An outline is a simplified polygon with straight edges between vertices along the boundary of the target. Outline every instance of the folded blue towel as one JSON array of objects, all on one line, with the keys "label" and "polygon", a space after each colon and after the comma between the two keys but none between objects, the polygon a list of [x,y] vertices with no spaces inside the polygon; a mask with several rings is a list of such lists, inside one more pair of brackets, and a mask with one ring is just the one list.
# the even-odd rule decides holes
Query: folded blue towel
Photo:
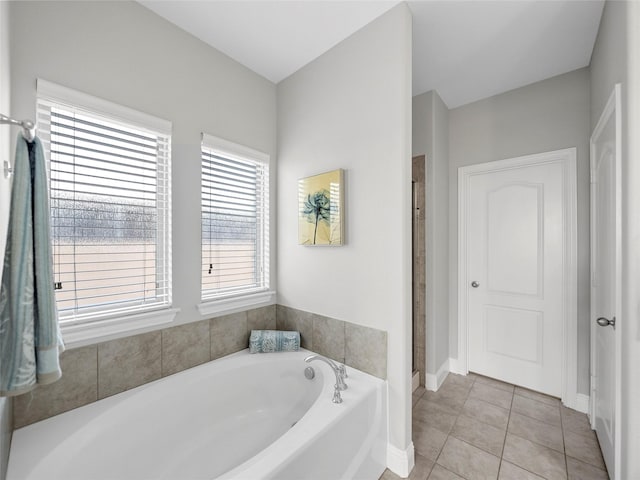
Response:
[{"label": "folded blue towel", "polygon": [[250,353],[266,353],[282,351],[298,351],[300,347],[300,335],[298,331],[255,330],[252,329],[249,342]]}]

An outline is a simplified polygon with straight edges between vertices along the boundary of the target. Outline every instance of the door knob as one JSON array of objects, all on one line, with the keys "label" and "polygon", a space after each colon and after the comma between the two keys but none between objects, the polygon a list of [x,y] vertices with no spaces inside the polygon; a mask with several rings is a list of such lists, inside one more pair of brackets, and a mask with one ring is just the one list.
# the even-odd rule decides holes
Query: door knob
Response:
[{"label": "door knob", "polygon": [[605,327],[610,325],[615,328],[615,317],[614,317],[610,320],[604,317],[600,317],[595,321],[597,322],[599,326]]},{"label": "door knob", "polygon": [[479,283],[476,281],[472,281],[471,285],[473,288],[477,288],[479,287]]}]

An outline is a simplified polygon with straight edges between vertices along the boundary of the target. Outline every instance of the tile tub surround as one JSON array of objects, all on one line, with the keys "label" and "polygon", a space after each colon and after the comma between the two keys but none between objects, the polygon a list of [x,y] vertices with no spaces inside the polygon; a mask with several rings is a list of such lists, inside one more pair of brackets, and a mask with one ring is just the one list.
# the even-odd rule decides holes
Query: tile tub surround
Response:
[{"label": "tile tub surround", "polygon": [[[463,376],[449,374],[442,387],[436,393],[420,388],[413,394],[413,439],[416,456],[416,465],[409,478],[416,480],[465,480],[486,479],[509,480],[608,480],[607,474],[595,434],[590,428],[586,415],[563,407],[558,399],[474,374]],[[380,480],[393,480],[399,478],[387,469]]]},{"label": "tile tub surround", "polygon": [[14,428],[18,428],[93,402],[198,365],[247,348],[251,328],[276,329],[276,305],[264,307],[123,338],[66,351],[61,356],[62,378],[57,382],[39,387],[28,393],[14,398],[13,412]]},{"label": "tile tub surround", "polygon": [[272,305],[205,320],[65,351],[61,356],[62,379],[52,384],[41,386],[26,394],[14,398],[13,407],[14,428],[19,428],[81,406],[247,348],[251,329],[300,330],[302,347],[312,350],[380,378],[386,379],[387,336],[385,332],[281,306]]},{"label": "tile tub surround", "polygon": [[276,315],[276,321],[278,330],[298,330],[301,335],[301,346],[322,355],[382,379],[386,379],[387,369],[387,332],[308,312],[277,304]]}]

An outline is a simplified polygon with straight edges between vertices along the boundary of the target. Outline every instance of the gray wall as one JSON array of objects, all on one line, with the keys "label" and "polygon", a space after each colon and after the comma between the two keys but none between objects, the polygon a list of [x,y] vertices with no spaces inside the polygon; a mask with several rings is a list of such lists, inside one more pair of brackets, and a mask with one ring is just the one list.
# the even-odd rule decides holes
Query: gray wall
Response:
[{"label": "gray wall", "polygon": [[[166,119],[173,121],[172,155],[173,169],[173,304],[181,310],[175,324],[202,320],[194,306],[200,302],[200,131],[210,133],[270,154],[275,168],[276,138],[276,90],[273,84],[164,20],[135,2],[54,2],[0,2],[2,53],[1,75],[3,99],[7,91],[6,42],[10,24],[11,95],[12,117],[33,119],[35,115],[36,81],[38,77]],[[0,461],[6,458],[11,427],[11,411],[6,400],[0,398]],[[8,183],[0,173],[0,237],[4,243],[8,211]],[[1,128],[2,161],[9,152],[9,142],[5,140],[5,127]],[[273,252],[271,272],[275,272],[275,252]],[[272,190],[275,186],[275,170],[272,174]],[[270,244],[276,242],[274,227]],[[37,391],[46,396],[46,391]]]},{"label": "gray wall", "polygon": [[[10,185],[9,180],[4,177],[3,165],[5,160],[9,160],[10,152],[10,137],[16,134],[16,128],[7,126],[0,126],[0,279],[2,274],[4,251],[6,240],[6,231],[9,213],[9,199]],[[10,101],[9,75],[10,71],[9,66],[9,2],[0,2],[0,113],[11,116]],[[0,397],[0,480],[4,480],[5,476],[12,430],[11,399]]]},{"label": "gray wall", "polygon": [[[590,132],[593,130],[599,119],[604,107],[610,96],[616,83],[622,83],[623,89],[623,98],[627,98],[627,71],[628,67],[627,56],[627,27],[626,22],[628,6],[625,1],[606,2],[601,20],[600,27],[592,55],[590,69],[591,78],[590,99],[591,104],[590,127]],[[627,101],[623,103],[625,110]]]},{"label": "gray wall", "polygon": [[[411,257],[411,17],[406,5],[402,3],[366,26],[279,84],[278,95],[278,304],[388,332],[389,438],[391,445],[404,452],[410,444]],[[305,247],[297,244],[298,179],[337,168],[345,169],[345,192],[346,244],[341,247]]]},{"label": "gray wall", "polygon": [[589,342],[590,334],[589,315],[590,305],[589,260],[590,256],[589,245],[589,146],[588,141],[590,133],[589,78],[589,68],[584,68],[451,110],[450,115],[449,225],[450,319],[450,349],[452,358],[457,358],[458,340],[457,315],[457,251],[458,167],[577,146],[578,243],[578,393],[589,394]]},{"label": "gray wall", "polygon": [[431,91],[412,97],[412,156],[425,155],[433,157],[433,98],[438,93],[434,91]]},{"label": "gray wall", "polygon": [[[354,183],[347,185],[347,249],[305,250],[316,269],[334,266],[327,273],[339,290],[318,308],[303,301],[309,294],[298,295],[298,285],[306,292],[315,290],[300,279],[315,270],[296,263],[289,241],[295,241],[297,228],[277,232],[284,241],[284,253],[294,261],[277,266],[287,274],[282,286],[288,305],[388,332],[388,347],[392,442],[403,450],[410,442],[409,328],[410,310],[410,167],[411,20],[407,7],[402,4],[284,82],[282,104],[290,122],[283,122],[283,154],[289,175],[284,178],[285,194],[295,187],[302,166],[305,175],[343,166]],[[39,77],[173,121],[173,266],[174,306],[181,309],[177,324],[202,320],[194,307],[199,301],[200,239],[199,195],[201,130],[272,154],[272,189],[275,193],[276,89],[273,84],[133,2],[11,2],[12,113],[23,118],[35,116],[35,80]],[[387,196],[380,213],[375,216],[367,199],[382,192]],[[296,218],[296,194],[292,203],[280,200],[280,216]],[[391,229],[378,231],[368,218],[385,218]],[[275,287],[275,250],[272,256],[272,283]],[[271,245],[276,245],[276,228],[272,228]],[[406,219],[390,213],[405,210]],[[297,106],[298,93],[305,99]],[[352,287],[358,288],[358,295],[352,295]],[[329,145],[321,152],[319,145]]]},{"label": "gray wall", "polygon": [[[38,77],[172,121],[173,281],[173,305],[181,310],[176,319],[176,324],[203,319],[194,306],[200,302],[200,132],[206,132],[270,154],[275,169],[276,137],[276,90],[275,85],[173,25],[135,2],[84,2],[46,1],[42,2],[10,2],[11,24],[11,73],[13,114],[21,118],[33,118],[35,113],[36,81]],[[271,282],[275,287],[275,250],[272,255]],[[271,172],[271,188],[275,191],[275,172]],[[272,229],[271,245],[275,245],[275,228]],[[275,194],[271,208],[275,212]]]},{"label": "gray wall", "polygon": [[436,322],[436,342],[442,342],[437,351],[435,371],[451,356],[445,340],[450,333],[448,322],[444,320],[448,317],[448,291],[447,284],[449,280],[448,268],[448,259],[451,249],[451,244],[448,237],[449,217],[448,219],[449,193],[445,186],[449,176],[448,168],[450,127],[449,122],[449,111],[439,95],[435,94],[433,103],[434,119],[434,163],[433,182],[435,186],[433,195],[434,209],[433,221],[434,225],[434,253],[435,271],[433,276],[435,313]]},{"label": "gray wall", "polygon": [[426,372],[432,376],[449,360],[449,315],[448,311],[449,271],[448,259],[449,253],[448,228],[449,220],[448,202],[449,176],[449,111],[435,90],[413,97],[413,155],[426,155],[426,240],[427,286],[427,324],[426,335],[427,357]]}]

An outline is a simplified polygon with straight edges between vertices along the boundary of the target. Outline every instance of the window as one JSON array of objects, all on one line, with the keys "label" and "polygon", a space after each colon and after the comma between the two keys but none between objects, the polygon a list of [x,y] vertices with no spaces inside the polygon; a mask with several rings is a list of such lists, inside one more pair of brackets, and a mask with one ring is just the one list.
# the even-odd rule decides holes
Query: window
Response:
[{"label": "window", "polygon": [[38,130],[49,163],[51,220],[55,292],[62,330],[71,325],[84,324],[166,308],[171,305],[170,198],[170,123],[39,79],[37,108]]},{"label": "window", "polygon": [[201,206],[202,216],[202,258],[201,293],[203,302],[269,292],[269,198],[268,155],[207,135],[203,133],[202,154]]}]

